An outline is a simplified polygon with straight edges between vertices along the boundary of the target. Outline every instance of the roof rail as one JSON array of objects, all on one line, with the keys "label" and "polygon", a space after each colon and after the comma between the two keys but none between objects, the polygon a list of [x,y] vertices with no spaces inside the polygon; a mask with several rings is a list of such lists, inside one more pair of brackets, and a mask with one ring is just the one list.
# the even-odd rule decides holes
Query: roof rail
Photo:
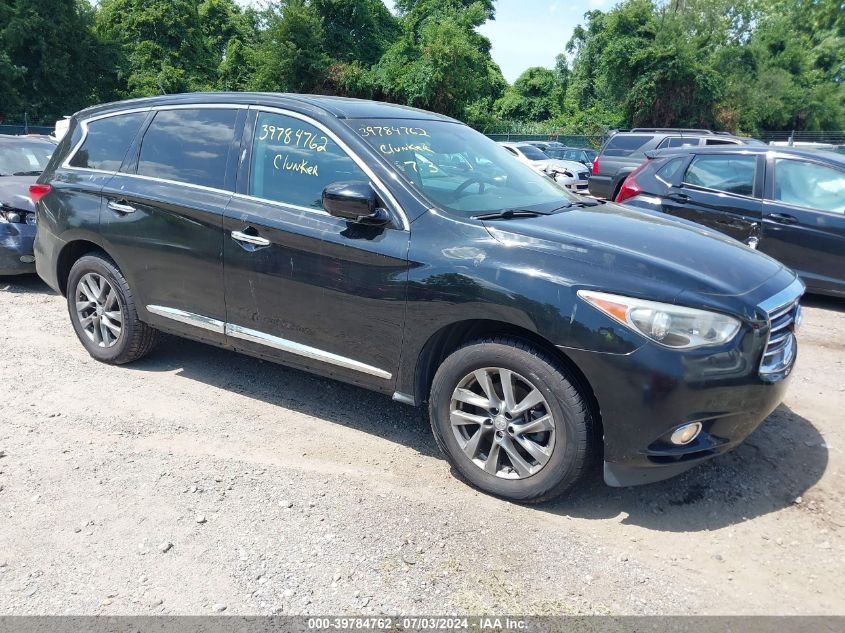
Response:
[{"label": "roof rail", "polygon": [[629,131],[634,132],[649,132],[653,133],[662,132],[670,133],[708,135],[715,134],[710,130],[704,129],[682,128],[659,128],[656,127],[652,128],[634,128]]}]

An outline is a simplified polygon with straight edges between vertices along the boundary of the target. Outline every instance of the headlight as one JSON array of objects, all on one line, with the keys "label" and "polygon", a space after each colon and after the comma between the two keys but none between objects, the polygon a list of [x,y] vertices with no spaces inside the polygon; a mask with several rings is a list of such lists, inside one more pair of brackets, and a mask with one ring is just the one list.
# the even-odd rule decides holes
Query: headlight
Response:
[{"label": "headlight", "polygon": [[739,331],[741,324],[739,320],[723,314],[679,306],[593,291],[579,290],[578,296],[611,317],[653,341],[665,346],[676,349],[689,349],[723,344],[733,339]]}]

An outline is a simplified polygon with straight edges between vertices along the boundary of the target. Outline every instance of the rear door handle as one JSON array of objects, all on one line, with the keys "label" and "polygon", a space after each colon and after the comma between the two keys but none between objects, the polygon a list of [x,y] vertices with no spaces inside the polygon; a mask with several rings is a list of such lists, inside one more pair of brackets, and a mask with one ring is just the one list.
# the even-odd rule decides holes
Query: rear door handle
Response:
[{"label": "rear door handle", "polygon": [[787,214],[774,213],[766,216],[767,218],[777,223],[787,225],[794,225],[799,223],[799,220],[795,217],[791,215]]},{"label": "rear door handle", "polygon": [[135,213],[136,208],[129,204],[124,200],[117,201],[113,200],[110,200],[107,205],[110,210],[123,214]]},{"label": "rear door handle", "polygon": [[671,200],[680,203],[684,204],[689,202],[691,198],[687,195],[682,193],[673,193],[666,196]]},{"label": "rear door handle", "polygon": [[250,234],[240,231],[232,231],[231,235],[234,240],[258,246],[270,246],[270,240],[259,236]]}]

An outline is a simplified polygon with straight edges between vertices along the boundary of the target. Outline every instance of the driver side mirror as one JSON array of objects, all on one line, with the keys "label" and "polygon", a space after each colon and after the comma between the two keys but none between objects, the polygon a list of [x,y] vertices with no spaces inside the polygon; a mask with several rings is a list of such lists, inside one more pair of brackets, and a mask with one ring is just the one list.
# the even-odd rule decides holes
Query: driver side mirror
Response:
[{"label": "driver side mirror", "polygon": [[330,215],[364,225],[375,226],[384,226],[390,222],[389,214],[385,209],[378,207],[378,200],[375,192],[370,183],[361,181],[334,182],[325,187],[322,194],[322,206]]}]

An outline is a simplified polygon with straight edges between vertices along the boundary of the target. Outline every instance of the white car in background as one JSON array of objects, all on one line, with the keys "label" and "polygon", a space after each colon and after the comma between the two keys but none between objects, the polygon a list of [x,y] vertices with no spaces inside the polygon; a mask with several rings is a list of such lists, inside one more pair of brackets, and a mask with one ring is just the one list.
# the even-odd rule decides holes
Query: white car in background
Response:
[{"label": "white car in background", "polygon": [[586,194],[588,189],[589,170],[582,164],[576,161],[557,159],[552,159],[537,147],[529,143],[511,142],[499,142],[501,146],[519,160],[527,164],[537,171],[548,175],[557,182],[573,192]]}]

